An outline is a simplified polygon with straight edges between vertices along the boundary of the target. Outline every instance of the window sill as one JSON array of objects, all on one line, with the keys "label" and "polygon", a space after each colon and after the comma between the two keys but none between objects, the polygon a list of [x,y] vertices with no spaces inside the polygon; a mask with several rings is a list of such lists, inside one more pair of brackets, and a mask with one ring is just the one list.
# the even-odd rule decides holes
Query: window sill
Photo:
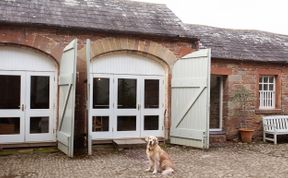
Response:
[{"label": "window sill", "polygon": [[265,110],[261,109],[258,109],[254,112],[257,114],[281,114],[282,112],[282,110],[280,109],[269,109]]}]

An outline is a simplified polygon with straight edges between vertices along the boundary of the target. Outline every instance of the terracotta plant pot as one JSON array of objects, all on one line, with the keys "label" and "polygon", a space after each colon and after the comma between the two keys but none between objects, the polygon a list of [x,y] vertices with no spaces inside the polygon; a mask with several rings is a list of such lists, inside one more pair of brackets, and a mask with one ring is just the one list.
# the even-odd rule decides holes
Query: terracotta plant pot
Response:
[{"label": "terracotta plant pot", "polygon": [[240,128],[239,130],[241,138],[241,141],[245,143],[251,143],[252,141],[252,140],[254,129],[246,128]]}]

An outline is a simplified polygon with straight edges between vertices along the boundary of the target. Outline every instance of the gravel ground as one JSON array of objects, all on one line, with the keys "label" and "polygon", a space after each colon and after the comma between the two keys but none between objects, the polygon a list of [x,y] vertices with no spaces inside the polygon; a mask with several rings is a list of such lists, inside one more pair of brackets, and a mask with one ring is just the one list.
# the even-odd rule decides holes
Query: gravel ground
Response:
[{"label": "gravel ground", "polygon": [[[184,147],[167,145],[164,148],[170,155],[176,166],[176,172],[171,177],[195,178],[204,177],[210,178],[225,177],[241,178],[245,177],[258,178],[267,177],[288,178],[288,144],[281,144],[277,145],[269,144],[238,144],[234,143],[211,148],[207,151]],[[27,177],[81,177],[105,177],[109,178],[118,177],[164,177],[160,174],[154,175],[150,172],[144,172],[148,163],[146,157],[144,148],[126,149],[119,152],[110,148],[105,149],[94,149],[93,156],[79,156],[73,159],[70,159],[60,152],[47,154],[46,153],[13,155],[7,156],[0,156],[0,178]]]}]

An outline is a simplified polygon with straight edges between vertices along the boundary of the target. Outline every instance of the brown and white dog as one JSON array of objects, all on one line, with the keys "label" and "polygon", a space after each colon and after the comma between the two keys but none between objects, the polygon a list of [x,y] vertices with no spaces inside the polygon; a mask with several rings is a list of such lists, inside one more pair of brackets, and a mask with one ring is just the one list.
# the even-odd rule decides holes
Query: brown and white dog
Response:
[{"label": "brown and white dog", "polygon": [[149,160],[149,165],[148,169],[145,170],[148,171],[152,171],[153,169],[153,174],[156,174],[157,172],[161,172],[163,176],[164,175],[168,175],[174,172],[173,165],[173,164],[168,154],[158,145],[158,141],[157,137],[153,136],[150,136],[146,138],[145,139],[147,143],[146,151],[147,157]]}]

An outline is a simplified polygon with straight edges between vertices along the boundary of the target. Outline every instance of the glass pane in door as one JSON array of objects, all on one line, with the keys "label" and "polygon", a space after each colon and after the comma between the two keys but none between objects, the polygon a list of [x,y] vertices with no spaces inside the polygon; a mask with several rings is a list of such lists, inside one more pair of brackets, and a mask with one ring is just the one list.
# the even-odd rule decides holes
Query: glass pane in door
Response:
[{"label": "glass pane in door", "polygon": [[144,130],[159,130],[159,116],[157,115],[153,115],[149,116],[144,116]]},{"label": "glass pane in door", "polygon": [[92,131],[94,132],[98,132],[109,131],[109,116],[93,116],[93,120]]},{"label": "glass pane in door", "polygon": [[136,129],[136,116],[118,116],[117,119],[117,131],[135,131]]},{"label": "glass pane in door", "polygon": [[126,109],[130,108],[132,109],[136,108],[137,90],[137,80],[135,79],[118,79],[118,108],[121,109]]},{"label": "glass pane in door", "polygon": [[20,107],[20,99],[21,81],[21,76],[7,75],[0,75],[0,109],[19,109]]},{"label": "glass pane in door", "polygon": [[31,76],[31,80],[30,101],[30,108],[33,109],[49,109],[49,92],[50,88],[49,81],[49,76]]},{"label": "glass pane in door", "polygon": [[49,131],[49,117],[31,117],[30,120],[30,133],[48,133]]},{"label": "glass pane in door", "polygon": [[155,80],[147,79],[145,81],[145,98],[144,102],[145,108],[159,108],[159,80]]},{"label": "glass pane in door", "polygon": [[98,109],[102,109],[109,108],[109,78],[94,78],[93,81],[93,108]]},{"label": "glass pane in door", "polygon": [[0,118],[0,135],[15,134],[19,134],[20,132],[20,118],[18,117],[3,117],[5,118]]}]

